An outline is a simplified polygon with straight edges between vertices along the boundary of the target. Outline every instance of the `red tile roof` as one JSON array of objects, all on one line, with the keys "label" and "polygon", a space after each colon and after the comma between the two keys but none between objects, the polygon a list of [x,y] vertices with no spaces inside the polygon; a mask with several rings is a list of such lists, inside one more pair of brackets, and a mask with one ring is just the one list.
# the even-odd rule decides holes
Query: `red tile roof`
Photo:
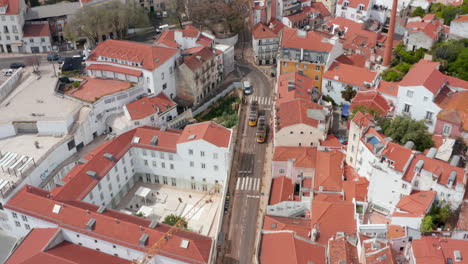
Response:
[{"label": "red tile roof", "polygon": [[382,80],[381,79],[377,88],[378,92],[385,94],[390,96],[397,97],[398,94],[399,82],[389,82]]},{"label": "red tile roof", "polygon": [[101,64],[92,64],[88,66],[87,65],[86,70],[91,70],[106,71],[118,73],[133,76],[140,77],[142,76],[142,72],[138,70],[129,69],[116,66]]},{"label": "red tile roof", "polygon": [[[143,68],[152,71],[157,68],[169,59],[177,54],[178,50],[176,49],[157,46],[136,42],[117,40],[105,40],[107,41],[100,42],[90,55],[87,61],[97,61],[100,56],[124,60],[133,62],[142,63],[142,67],[138,67],[134,66],[134,68]],[[112,64],[125,66],[126,67],[132,67],[125,64],[121,64],[113,62]]]},{"label": "red tile roof", "polygon": [[8,6],[7,10],[6,11],[5,15],[14,15],[19,13],[19,5],[20,1],[18,0],[4,0],[0,1],[0,6],[5,7],[3,6]]},{"label": "red tile roof", "polygon": [[293,200],[294,188],[293,184],[291,179],[285,176],[279,176],[281,177],[274,178],[272,181],[272,188],[271,186],[269,205],[274,205],[284,201],[289,201]]},{"label": "red tile roof", "polygon": [[[364,242],[363,247],[365,251],[365,263],[386,264],[396,264],[396,263],[390,244],[387,242],[383,242],[376,239],[370,239]],[[380,245],[376,248],[372,247],[376,245]]]},{"label": "red tile roof", "polygon": [[279,20],[273,19],[269,22],[269,26],[274,33],[279,34],[285,26],[285,25],[280,22]]},{"label": "red tile roof", "polygon": [[300,98],[311,101],[312,99],[312,94],[314,86],[314,80],[304,75],[297,72],[291,72],[279,76],[278,87],[277,93],[278,93],[276,104],[278,105],[284,102]]},{"label": "red tile roof", "polygon": [[407,23],[406,27],[410,33],[422,32],[431,39],[436,40],[443,27],[442,23],[437,19],[436,20],[435,14],[428,14],[423,17],[421,21],[416,21]]},{"label": "red tile roof", "polygon": [[451,23],[456,22],[467,22],[468,20],[468,15],[462,15],[457,18],[451,21],[453,22]]},{"label": "red tile roof", "polygon": [[352,244],[348,241],[346,236],[334,236],[329,240],[328,244],[329,260],[329,264],[340,264],[344,263],[349,264],[360,264],[359,258],[356,246]]},{"label": "red tile roof", "polygon": [[163,45],[170,48],[178,48],[179,46],[175,41],[175,37],[174,30],[164,30],[161,34],[159,38],[156,40],[156,44]]},{"label": "red tile roof", "polygon": [[230,143],[231,135],[231,130],[228,129],[211,121],[206,122],[193,124],[185,127],[182,133],[177,141],[177,144],[185,143],[190,141],[202,139],[214,145],[219,147],[228,148]]},{"label": "red tile roof", "polygon": [[274,152],[273,161],[287,161],[294,158],[294,163],[293,163],[295,167],[304,168],[316,168],[316,159],[317,147],[275,147]]},{"label": "red tile roof", "polygon": [[77,99],[88,102],[93,103],[100,99],[100,98],[104,96],[109,95],[120,92],[128,89],[132,87],[132,84],[129,82],[117,80],[105,79],[98,78],[84,77],[83,80],[78,88],[69,90],[66,94]]},{"label": "red tile roof", "polygon": [[23,37],[50,37],[50,31],[49,24],[26,24],[23,29]]},{"label": "red tile roof", "polygon": [[444,75],[438,70],[440,63],[426,60],[420,60],[419,62],[413,65],[409,71],[404,77],[400,83],[400,86],[417,86],[421,85],[423,86],[434,94],[436,94],[442,86],[445,81]]},{"label": "red tile roof", "polygon": [[131,120],[136,120],[144,118],[150,115],[162,113],[170,109],[176,105],[174,102],[163,93],[161,93],[156,96],[150,97],[147,96],[128,104],[125,106],[128,112],[131,117]]},{"label": "red tile roof", "polygon": [[364,56],[360,54],[354,54],[349,56],[345,55],[342,55],[337,58],[336,61],[342,64],[345,64],[355,66],[360,68],[364,68],[367,58]]},{"label": "red tile roof", "polygon": [[438,178],[438,183],[445,186],[448,182],[449,177],[451,172],[453,171],[457,172],[456,181],[452,187],[453,189],[458,184],[464,185],[463,178],[464,172],[463,168],[453,166],[448,163],[444,161],[433,158],[429,158],[422,154],[416,154],[412,161],[410,165],[403,176],[403,179],[406,181],[411,182],[415,174],[414,170],[416,165],[419,160],[423,160],[424,162],[422,169],[430,172]]},{"label": "red tile roof", "polygon": [[197,46],[195,47],[183,50],[182,53],[184,55],[188,55],[196,53],[200,51],[206,47],[203,46]]},{"label": "red tile roof", "polygon": [[[314,127],[318,127],[319,123],[319,120],[312,118],[308,116],[308,110],[324,110],[324,107],[311,101],[300,99],[288,101],[279,105],[279,109],[276,114],[276,116],[278,119],[279,126],[277,127],[284,128],[292,125],[299,124],[305,124]],[[290,113],[296,113],[293,115]]]},{"label": "red tile roof", "polygon": [[352,110],[358,106],[364,106],[370,109],[374,109],[375,110],[377,115],[384,117],[387,115],[391,108],[385,98],[376,91],[372,90],[368,91],[358,91],[357,95],[352,99],[352,103],[350,109],[351,110]]},{"label": "red tile roof", "polygon": [[327,136],[327,138],[323,141],[321,141],[320,146],[324,147],[335,148],[339,148],[343,147],[343,144],[333,135],[331,134]]},{"label": "red tile roof", "polygon": [[345,155],[338,150],[334,150],[330,151],[317,151],[317,159],[316,163],[318,166],[316,167],[314,179],[314,190],[319,191],[321,186],[323,191],[342,191],[342,187],[344,170],[344,161]]},{"label": "red tile roof", "polygon": [[460,212],[456,227],[459,230],[468,230],[468,201],[467,203],[465,198],[465,202],[462,203]]},{"label": "red tile roof", "polygon": [[[437,118],[443,120],[453,123],[460,124],[465,131],[468,131],[468,108],[467,104],[468,100],[468,91],[465,91],[451,92],[445,93],[440,92],[434,101],[435,101],[442,110],[442,111],[438,113]],[[455,119],[451,113],[455,114]]]},{"label": "red tile roof", "polygon": [[352,180],[348,179],[347,181],[343,181],[343,186],[345,198],[348,201],[352,201],[354,198],[356,201],[367,202],[367,196],[368,192],[369,182],[365,177],[360,177],[360,178],[356,180]]},{"label": "red tile roof", "polygon": [[[452,263],[466,264],[468,263],[468,259],[466,255],[468,251],[468,241],[464,240],[459,240],[453,239],[446,237],[438,237],[424,236],[419,239],[413,240],[412,245],[412,249],[415,259],[417,263],[433,264],[448,263],[448,259],[452,259]],[[460,261],[456,261],[454,253],[456,251],[460,251],[462,258]]]},{"label": "red tile roof", "polygon": [[[326,7],[322,2],[311,2],[309,12],[319,12],[322,17],[327,17],[331,15],[329,11]],[[306,9],[305,6],[304,9]]]},{"label": "red tile roof", "polygon": [[265,264],[308,264],[312,263],[317,264],[326,264],[326,251],[324,246],[298,238],[296,238],[292,232],[279,232],[277,233],[270,233],[262,234],[260,256],[260,263]]},{"label": "red tile roof", "polygon": [[123,259],[94,250],[64,241],[57,245],[51,244],[55,235],[61,230],[58,228],[35,228],[30,232],[12,254],[6,263],[10,264],[17,263],[31,264],[38,263],[71,264],[84,264],[91,263],[114,264],[124,264],[128,263],[128,260]]},{"label": "red tile roof", "polygon": [[396,170],[400,172],[404,172],[404,168],[406,167],[408,163],[411,159],[413,152],[412,150],[393,142],[387,142],[386,148],[382,151],[382,155],[385,155],[387,160],[391,160],[394,164],[389,165],[394,168]]},{"label": "red tile roof", "polygon": [[356,233],[356,221],[354,218],[354,203],[347,201],[337,201],[331,202],[314,200],[312,203],[312,220],[311,225],[320,231],[317,240],[318,244],[326,245],[328,244],[328,240],[338,232],[343,232],[347,234],[352,234]]},{"label": "red tile roof", "polygon": [[369,6],[369,0],[339,0],[338,3],[339,5],[343,5],[344,1],[347,1],[348,3],[348,7],[354,8],[358,8],[361,5],[363,5],[366,11]]},{"label": "red tile roof", "polygon": [[204,47],[204,48],[197,52],[184,58],[184,64],[190,69],[194,72],[197,71],[202,68],[205,64],[214,59],[216,56],[213,49],[211,48]]},{"label": "red tile roof", "polygon": [[278,38],[278,37],[277,33],[273,32],[268,26],[262,23],[259,23],[253,28],[252,33],[253,37],[256,39],[276,38]]},{"label": "red tile roof", "polygon": [[359,127],[365,127],[373,123],[373,116],[368,113],[357,112],[352,120],[352,122],[356,123]]},{"label": "red tile roof", "polygon": [[323,74],[323,78],[325,78],[356,86],[361,86],[365,84],[365,83],[372,84],[377,77],[377,73],[369,70],[365,68],[362,68],[346,64],[341,63],[334,61],[328,70]]},{"label": "red tile roof", "polygon": [[[157,227],[153,228],[148,227],[151,221],[138,217],[126,215],[122,213],[108,209],[103,213],[96,213],[97,208],[95,205],[93,210],[88,210],[94,206],[87,204],[85,208],[79,207],[80,203],[71,203],[57,198],[47,198],[48,192],[29,186],[25,186],[14,196],[9,200],[5,207],[11,210],[49,222],[63,228],[77,232],[121,246],[127,247],[142,252],[146,252],[150,246],[155,243],[169,230],[170,226],[158,223]],[[208,263],[210,255],[211,247],[213,242],[211,238],[199,235],[195,233],[183,230],[178,230],[166,243],[159,255],[191,263]],[[145,233],[148,234],[147,246],[140,246],[139,242],[140,236]],[[87,222],[94,217],[95,223],[92,231],[88,230],[86,226]],[[180,247],[182,240],[189,240],[188,248],[184,248]],[[54,213],[53,209],[56,204],[61,206],[59,213]],[[120,219],[117,223],[115,219]]]},{"label": "red tile roof", "polygon": [[304,12],[306,11],[301,11],[301,12],[291,15],[283,17],[283,19],[287,19],[293,24],[298,22],[307,21],[309,17],[308,13]]},{"label": "red tile roof", "polygon": [[327,42],[328,40],[319,34],[313,31],[300,31],[305,36],[299,36],[298,31],[300,30],[289,28],[284,28],[282,37],[281,42],[281,47],[288,48],[309,50],[325,52],[330,52],[334,45]]},{"label": "red tile roof", "polygon": [[401,198],[396,207],[399,211],[394,212],[392,216],[409,217],[423,217],[428,211],[431,207],[437,193],[436,191],[416,191],[409,195],[406,195]]},{"label": "red tile roof", "polygon": [[297,235],[310,240],[310,234],[311,230],[310,219],[300,218],[290,218],[286,217],[270,216],[266,215],[264,219],[263,230],[276,231],[287,231],[285,230],[293,231]]},{"label": "red tile roof", "polygon": [[388,225],[387,230],[387,239],[392,239],[401,238],[406,236],[406,229],[404,226],[396,225]]},{"label": "red tile roof", "polygon": [[191,25],[186,25],[184,29],[178,30],[178,31],[183,33],[183,37],[190,38],[197,38],[199,36],[200,32],[198,29]]}]

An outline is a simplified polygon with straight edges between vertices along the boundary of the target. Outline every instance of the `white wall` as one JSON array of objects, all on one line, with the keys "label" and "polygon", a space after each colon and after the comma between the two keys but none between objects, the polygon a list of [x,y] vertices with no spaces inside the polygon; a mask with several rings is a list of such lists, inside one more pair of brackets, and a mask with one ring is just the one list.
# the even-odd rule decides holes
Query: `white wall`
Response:
[{"label": "white wall", "polygon": [[15,127],[12,123],[6,123],[8,124],[4,124],[0,125],[0,139],[1,139],[13,136],[17,134]]},{"label": "white wall", "polygon": [[435,40],[432,39],[425,34],[421,31],[417,31],[419,32],[411,33],[407,32],[405,33],[403,42],[406,46],[406,50],[409,51],[415,50],[420,48],[424,48],[430,50],[434,44],[437,39]]},{"label": "white wall", "polygon": [[468,22],[464,21],[452,21],[450,25],[450,37],[454,37],[456,39],[464,38],[468,38]]},{"label": "white wall", "polygon": [[[395,113],[399,115],[403,115],[403,111],[406,104],[410,105],[410,117],[417,120],[425,120],[426,116],[426,112],[429,111],[433,113],[432,118],[432,123],[426,123],[429,132],[433,133],[435,126],[435,121],[437,115],[441,109],[433,102],[434,94],[422,86],[411,86],[407,87],[403,86],[399,86],[398,94],[398,98]],[[408,91],[412,91],[413,93],[411,97],[408,96]]]},{"label": "white wall", "polygon": [[279,131],[275,132],[274,141],[274,146],[288,146],[292,147],[303,146],[303,147],[318,146],[320,142],[318,140],[324,140],[327,134],[327,130],[323,131],[317,128],[304,124],[296,124],[286,127],[282,127]]},{"label": "white wall", "polygon": [[394,225],[406,226],[411,228],[419,230],[421,224],[422,218],[423,217],[392,217],[391,220],[391,224]]},{"label": "white wall", "polygon": [[[325,95],[329,96],[338,104],[342,104],[346,102],[342,97],[341,92],[342,91],[344,91],[345,87],[349,84],[332,79],[323,78],[322,81],[322,91],[323,95]],[[350,85],[354,88],[353,89],[357,91],[359,88],[358,86]]]}]

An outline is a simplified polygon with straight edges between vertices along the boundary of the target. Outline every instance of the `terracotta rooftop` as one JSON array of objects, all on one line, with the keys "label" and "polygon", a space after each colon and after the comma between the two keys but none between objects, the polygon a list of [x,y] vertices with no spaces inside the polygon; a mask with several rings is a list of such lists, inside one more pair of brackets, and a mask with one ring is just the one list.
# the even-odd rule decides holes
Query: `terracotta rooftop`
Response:
[{"label": "terracotta rooftop", "polygon": [[252,33],[253,37],[256,39],[279,38],[278,37],[277,33],[273,32],[268,26],[262,23],[259,23],[253,28]]},{"label": "terracotta rooftop", "polygon": [[278,20],[274,19],[271,19],[269,23],[269,26],[274,33],[279,34],[285,26],[285,25]]},{"label": "terracotta rooftop", "polygon": [[411,194],[403,196],[398,203],[396,207],[397,207],[399,211],[394,212],[392,216],[394,217],[398,216],[403,217],[423,217],[427,213],[431,206],[434,200],[437,193],[436,191],[418,191]]},{"label": "terracotta rooftop", "polygon": [[133,87],[132,83],[125,81],[98,78],[84,77],[79,87],[66,92],[67,95],[78,99],[84,101],[91,103],[95,102],[104,96],[109,95],[123,91]]},{"label": "terracotta rooftop", "polygon": [[278,105],[284,102],[300,98],[311,101],[314,85],[314,80],[298,72],[291,72],[279,76],[278,87],[277,93],[278,93],[276,104]]},{"label": "terracotta rooftop", "polygon": [[[468,91],[464,91],[452,92],[448,88],[444,88],[434,100],[442,110],[437,114],[438,119],[461,125],[464,131],[468,131],[468,108],[467,104],[468,100]],[[445,93],[442,91],[447,91]]]},{"label": "terracotta rooftop", "polygon": [[23,29],[23,37],[50,37],[50,31],[49,24],[26,24]]},{"label": "terracotta rooftop", "polygon": [[344,5],[342,4],[346,1],[348,2],[348,7],[354,8],[358,8],[360,5],[364,6],[364,8],[366,11],[369,6],[369,0],[340,0],[338,2],[339,5]]},{"label": "terracotta rooftop", "polygon": [[286,48],[301,49],[318,51],[325,52],[330,52],[334,45],[330,43],[328,43],[328,39],[325,38],[319,34],[313,31],[300,31],[297,29],[288,28],[284,28],[282,37],[281,42],[281,47]]},{"label": "terracotta rooftop", "polygon": [[171,48],[178,48],[179,46],[175,41],[174,30],[164,30],[156,41],[156,44],[162,45]]},{"label": "terracotta rooftop", "polygon": [[151,71],[160,66],[169,59],[177,54],[178,50],[176,49],[150,45],[142,43],[119,40],[105,40],[107,41],[100,42],[90,55],[87,61],[97,61],[100,56],[128,61],[137,63],[141,63],[142,67],[136,66],[132,66],[125,64],[121,64],[114,62],[111,64],[117,65],[121,65],[126,67],[143,68]]},{"label": "terracotta rooftop", "polygon": [[360,54],[354,54],[349,56],[345,55],[341,55],[335,60],[338,62],[342,64],[352,65],[353,66],[361,68],[364,68],[367,58],[364,56]]},{"label": "terracotta rooftop", "polygon": [[446,80],[443,75],[438,69],[440,63],[426,60],[420,60],[419,62],[413,65],[409,71],[404,77],[400,83],[400,86],[423,86],[434,94],[436,94],[442,86]]},{"label": "terracotta rooftop", "polygon": [[274,205],[284,201],[289,201],[293,200],[292,197],[294,193],[294,187],[291,179],[285,176],[279,176],[281,177],[274,178],[272,181],[272,188],[271,186],[269,205]]},{"label": "terracotta rooftop", "polygon": [[468,201],[467,203],[465,198],[465,201],[462,203],[461,208],[459,215],[458,221],[456,227],[459,230],[468,230]]},{"label": "terracotta rooftop", "polygon": [[[155,228],[148,228],[151,221],[141,218],[124,214],[113,210],[107,209],[102,213],[97,213],[98,207],[84,202],[68,202],[65,200],[59,200],[58,197],[48,198],[48,192],[31,186],[25,186],[18,193],[9,200],[5,207],[11,210],[49,222],[63,228],[135,250],[142,252],[146,252],[150,246],[160,239],[170,226],[162,224],[158,224]],[[178,230],[165,245],[160,254],[175,259],[192,263],[207,263],[210,255],[211,247],[213,242],[211,238],[203,236],[188,231]],[[148,234],[148,240],[146,246],[141,246],[138,241],[143,233]],[[91,218],[95,218],[95,224],[92,231],[88,230],[86,225]],[[189,244],[188,248],[179,247],[182,240],[188,240]],[[61,205],[60,213],[54,213],[53,210],[56,205]],[[119,223],[114,220],[119,218]]]},{"label": "terracotta rooftop", "polygon": [[354,180],[348,179],[347,181],[343,181],[342,185],[343,185],[344,194],[347,201],[352,201],[354,198],[356,201],[367,202],[367,196],[368,192],[369,182],[365,177],[358,177],[360,178]]},{"label": "terracotta rooftop", "polygon": [[198,140],[202,139],[218,147],[228,148],[231,138],[231,130],[228,129],[220,125],[210,121],[198,123],[186,126],[183,131],[176,144],[179,144],[191,141]]},{"label": "terracotta rooftop", "polygon": [[194,72],[198,71],[200,69],[207,63],[208,63],[215,58],[214,50],[206,47],[195,53],[184,58],[184,64],[190,69]]},{"label": "terracotta rooftop", "polygon": [[15,15],[19,13],[19,5],[20,1],[18,0],[2,0],[4,1],[0,1],[0,6],[5,7],[3,6],[7,6],[7,9],[5,15]]},{"label": "terracotta rooftop", "polygon": [[414,170],[416,166],[420,160],[424,161],[424,165],[422,166],[422,170],[428,171],[432,173],[436,177],[439,184],[443,185],[447,185],[451,172],[455,171],[457,173],[455,181],[452,188],[455,188],[457,184],[465,185],[463,180],[464,170],[463,168],[453,166],[448,163],[444,161],[433,158],[429,158],[423,154],[416,154],[412,161],[410,165],[403,176],[403,180],[411,182],[415,174]]},{"label": "terracotta rooftop", "polygon": [[387,142],[387,144],[383,151],[382,150],[382,155],[385,155],[387,160],[393,161],[392,162],[391,167],[400,172],[404,172],[405,167],[407,166],[411,159],[413,152],[411,149],[406,148],[403,146],[396,143],[391,142]]},{"label": "terracotta rooftop", "polygon": [[399,82],[389,82],[382,80],[380,80],[377,89],[379,93],[385,94],[389,96],[397,97],[398,94]]},{"label": "terracotta rooftop", "polygon": [[323,141],[321,141],[320,146],[324,147],[335,148],[341,148],[344,146],[335,135],[331,134],[326,136],[328,137]]},{"label": "terracotta rooftop", "polygon": [[369,125],[373,123],[373,116],[368,113],[357,112],[354,116],[352,120],[352,122],[356,123],[359,127],[364,127]]},{"label": "terracotta rooftop", "polygon": [[5,264],[23,263],[25,264],[32,263],[76,264],[98,263],[107,264],[124,264],[128,263],[128,260],[123,259],[94,250],[64,241],[63,241],[56,245],[53,244],[55,235],[61,232],[60,228],[36,228],[31,231],[13,252]]},{"label": "terracotta rooftop", "polygon": [[292,24],[303,21],[308,21],[309,15],[304,11],[303,11],[287,16],[283,17],[284,19],[288,19]]},{"label": "terracotta rooftop", "polygon": [[452,20],[452,24],[454,22],[468,22],[468,15],[462,15],[457,18]]},{"label": "terracotta rooftop", "polygon": [[316,191],[320,190],[327,191],[342,191],[342,187],[344,170],[344,161],[345,155],[338,150],[333,150],[329,151],[317,151],[317,159],[316,163],[318,166],[316,167],[314,179],[314,190]]},{"label": "terracotta rooftop", "polygon": [[[451,259],[453,263],[466,264],[468,263],[468,259],[466,255],[468,251],[468,241],[464,240],[460,240],[452,239],[448,237],[440,237],[424,236],[419,239],[415,239],[412,243],[412,249],[416,262],[419,263],[432,264],[449,263],[448,260]],[[457,250],[461,256],[461,260],[457,261],[456,262],[455,253]]]},{"label": "terracotta rooftop", "polygon": [[351,111],[358,106],[364,106],[367,108],[375,110],[377,115],[384,117],[386,116],[391,109],[390,105],[388,103],[384,97],[376,91],[372,90],[368,91],[359,91],[356,95],[352,100],[352,103],[350,109]]},{"label": "terracotta rooftop", "polygon": [[[327,17],[331,15],[329,11],[326,7],[322,2],[311,2],[309,12],[319,12],[322,17]],[[305,7],[304,8],[305,10]]]},{"label": "terracotta rooftop", "polygon": [[260,263],[277,264],[282,264],[286,263],[293,264],[308,264],[312,263],[317,264],[326,264],[326,253],[325,247],[312,242],[307,241],[303,239],[296,238],[292,232],[278,232],[276,233],[262,233],[260,255]]},{"label": "terracotta rooftop", "polygon": [[297,235],[302,237],[306,239],[310,239],[310,234],[311,230],[310,219],[300,218],[290,218],[286,217],[270,216],[266,215],[264,219],[263,230],[276,231],[288,231],[286,230],[292,231]]},{"label": "terracotta rooftop", "polygon": [[432,39],[435,40],[437,39],[439,34],[442,29],[442,24],[437,18],[436,20],[435,14],[428,14],[423,17],[421,21],[416,21],[407,23],[406,27],[410,33],[422,32],[427,36]]},{"label": "terracotta rooftop", "polygon": [[295,167],[304,168],[316,168],[316,159],[317,147],[275,147],[274,152],[273,161],[287,161],[294,158],[294,163],[293,163]]},{"label": "terracotta rooftop", "polygon": [[365,263],[392,264],[396,264],[393,253],[391,248],[390,243],[381,241],[377,239],[369,239],[362,242],[363,244],[365,259]]},{"label": "terracotta rooftop", "polygon": [[405,226],[395,225],[388,225],[387,230],[387,239],[392,239],[401,238],[406,236],[406,233]]},{"label": "terracotta rooftop", "polygon": [[314,200],[312,203],[312,218],[311,225],[320,231],[317,241],[319,244],[326,245],[328,244],[328,240],[338,232],[343,232],[347,234],[352,234],[356,233],[356,221],[354,218],[354,203],[347,201],[337,201],[331,202]]},{"label": "terracotta rooftop", "polygon": [[344,263],[349,264],[360,264],[359,258],[356,246],[352,244],[348,241],[347,237],[342,235],[336,235],[331,238],[328,243],[329,260],[329,264],[342,264]]},{"label": "terracotta rooftop", "polygon": [[323,74],[323,78],[325,78],[348,84],[355,86],[361,86],[366,83],[370,85],[372,84],[377,76],[377,73],[371,71],[366,68],[362,68],[351,65],[341,63],[334,61],[328,70]]},{"label": "terracotta rooftop", "polygon": [[[323,114],[325,108],[322,106],[311,101],[300,99],[288,101],[279,105],[279,109],[276,114],[279,124],[278,128],[284,128],[292,125],[301,124],[305,124],[314,127],[318,127],[320,121],[309,115],[309,110],[316,110]],[[296,113],[292,116],[291,113]]]},{"label": "terracotta rooftop", "polygon": [[158,114],[163,113],[176,105],[174,102],[163,93],[157,95],[152,97],[147,96],[128,104],[125,106],[132,120],[136,120],[141,119],[154,114]]}]

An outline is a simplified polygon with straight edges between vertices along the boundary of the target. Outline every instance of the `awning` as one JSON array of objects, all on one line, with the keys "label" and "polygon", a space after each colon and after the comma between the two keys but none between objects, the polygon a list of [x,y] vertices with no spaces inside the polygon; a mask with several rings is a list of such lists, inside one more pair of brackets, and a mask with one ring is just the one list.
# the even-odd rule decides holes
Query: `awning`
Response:
[{"label": "awning", "polygon": [[150,195],[151,191],[151,189],[144,187],[138,187],[140,188],[136,191],[135,195],[145,199]]},{"label": "awning", "polygon": [[342,109],[342,116],[346,116],[345,117],[349,116],[349,111],[350,105],[346,104],[345,104]]}]

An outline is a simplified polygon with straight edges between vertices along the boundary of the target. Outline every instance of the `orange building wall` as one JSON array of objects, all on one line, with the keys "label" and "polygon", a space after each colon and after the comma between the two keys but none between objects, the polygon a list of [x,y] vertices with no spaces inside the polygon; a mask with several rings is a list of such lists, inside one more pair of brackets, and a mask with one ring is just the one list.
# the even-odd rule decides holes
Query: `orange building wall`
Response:
[{"label": "orange building wall", "polygon": [[[299,72],[299,70],[302,70],[303,74],[314,80],[314,86],[318,87],[318,88],[321,92],[322,81],[322,77],[324,70],[324,65],[305,62],[303,62],[285,61],[281,60],[280,67],[280,74],[283,74],[293,72]],[[319,71],[316,70],[316,66],[320,67]],[[317,81],[316,76],[318,76],[318,80]]]}]

